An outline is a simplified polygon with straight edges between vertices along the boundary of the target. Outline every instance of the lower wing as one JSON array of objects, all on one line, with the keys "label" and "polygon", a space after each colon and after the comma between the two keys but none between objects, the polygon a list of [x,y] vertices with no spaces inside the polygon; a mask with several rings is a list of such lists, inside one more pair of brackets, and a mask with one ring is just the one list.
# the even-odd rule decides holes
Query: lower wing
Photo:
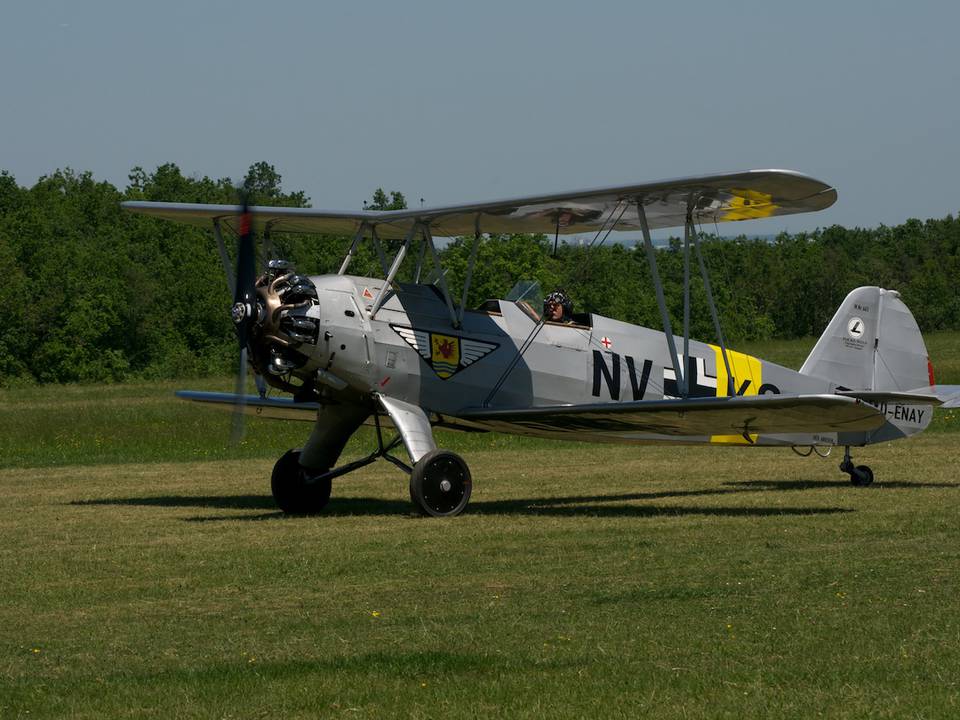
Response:
[{"label": "lower wing", "polygon": [[311,421],[316,421],[319,404],[314,402],[297,402],[291,398],[270,398],[254,395],[240,396],[229,393],[190,391],[177,391],[176,396],[181,399],[208,404],[226,411],[233,412],[237,406],[238,399],[242,399],[241,407],[246,414],[266,418]]},{"label": "lower wing", "polygon": [[519,429],[536,432],[617,434],[642,433],[676,436],[742,435],[746,438],[759,434],[819,433],[874,430],[884,424],[885,416],[875,407],[857,398],[834,395],[764,395],[760,396],[667,400],[507,409],[475,409],[457,413],[457,417],[488,429],[508,432]]}]

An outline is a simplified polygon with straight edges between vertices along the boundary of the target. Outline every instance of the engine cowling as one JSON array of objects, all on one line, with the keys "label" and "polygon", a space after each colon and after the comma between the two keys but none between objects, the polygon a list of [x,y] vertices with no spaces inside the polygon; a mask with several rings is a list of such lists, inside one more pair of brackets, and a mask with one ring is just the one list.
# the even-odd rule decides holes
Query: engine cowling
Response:
[{"label": "engine cowling", "polygon": [[251,363],[259,374],[272,386],[295,393],[303,387],[292,382],[298,371],[308,363],[317,348],[320,322],[317,290],[310,278],[296,273],[291,263],[283,260],[271,260],[267,269],[256,281],[257,315],[249,343]]}]

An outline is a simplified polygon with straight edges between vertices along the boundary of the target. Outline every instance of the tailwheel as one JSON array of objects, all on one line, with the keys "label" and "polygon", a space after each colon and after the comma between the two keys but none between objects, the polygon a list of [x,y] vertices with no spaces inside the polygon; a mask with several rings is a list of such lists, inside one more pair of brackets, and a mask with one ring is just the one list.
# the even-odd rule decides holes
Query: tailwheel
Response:
[{"label": "tailwheel", "polygon": [[861,487],[870,485],[874,479],[873,472],[870,467],[864,465],[854,466],[850,452],[849,445],[845,449],[844,459],[840,464],[839,469],[849,475],[851,483],[855,486]]},{"label": "tailwheel", "polygon": [[410,479],[410,499],[421,513],[435,517],[452,517],[460,514],[465,508],[471,495],[472,483],[470,472],[464,460],[453,452],[437,449],[426,454],[414,465]]},{"label": "tailwheel", "polygon": [[852,472],[850,472],[851,479],[851,483],[856,486],[866,486],[872,484],[874,477],[871,468],[865,465],[859,465],[854,468]]},{"label": "tailwheel", "polygon": [[322,469],[309,471],[299,464],[300,450],[289,450],[276,463],[272,472],[271,483],[272,494],[279,508],[286,514],[315,514],[324,509],[330,499],[332,483],[331,478],[322,479],[317,477],[326,471]]}]

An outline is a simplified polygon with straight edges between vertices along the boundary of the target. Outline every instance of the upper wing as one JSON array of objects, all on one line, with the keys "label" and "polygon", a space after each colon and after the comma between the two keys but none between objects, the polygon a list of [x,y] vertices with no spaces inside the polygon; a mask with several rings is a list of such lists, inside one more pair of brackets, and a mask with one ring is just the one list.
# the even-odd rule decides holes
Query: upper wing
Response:
[{"label": "upper wing", "polygon": [[[836,202],[837,192],[827,184],[802,174],[785,170],[755,170],[742,172],[701,176],[655,182],[435,208],[376,212],[340,212],[304,208],[250,207],[259,227],[269,227],[272,231],[351,235],[363,224],[375,226],[381,238],[404,238],[415,222],[428,222],[434,236],[449,237],[487,233],[512,233],[575,234],[610,228],[620,231],[641,229],[634,201],[642,199],[650,229],[684,226],[688,204],[694,204],[693,219],[697,222],[725,222],[809,212],[826,208]],[[238,206],[130,201],[122,204],[125,209],[169,220],[208,227],[215,219],[234,229],[242,209]]]},{"label": "upper wing", "polygon": [[877,409],[857,399],[832,395],[803,395],[799,396],[763,395],[679,400],[646,401],[500,410],[479,409],[458,413],[457,417],[491,430],[508,431],[522,430],[536,434],[575,433],[579,434],[616,435],[643,433],[676,436],[696,436],[813,433],[874,430],[884,424],[886,418]]}]

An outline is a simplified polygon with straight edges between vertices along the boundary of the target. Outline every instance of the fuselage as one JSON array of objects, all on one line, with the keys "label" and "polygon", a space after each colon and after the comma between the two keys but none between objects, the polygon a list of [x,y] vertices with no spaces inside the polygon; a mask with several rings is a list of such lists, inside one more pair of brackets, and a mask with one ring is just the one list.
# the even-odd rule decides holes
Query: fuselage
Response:
[{"label": "fuselage", "polygon": [[[471,410],[520,408],[659,400],[684,396],[693,398],[767,394],[818,394],[835,392],[837,384],[728,349],[726,363],[719,346],[691,340],[686,367],[686,392],[677,380],[675,366],[663,332],[592,314],[573,324],[541,322],[538,311],[522,302],[494,300],[465,313],[457,328],[440,291],[429,285],[401,285],[391,292],[372,318],[369,313],[383,280],[342,275],[310,277],[317,290],[318,304],[302,311],[319,322],[316,347],[299,349],[308,358],[296,374],[306,377],[319,373],[331,393],[341,392],[343,382],[352,394],[383,393],[416,405],[446,426],[501,430],[541,436],[611,442],[805,446],[860,445],[907,436],[925,428],[933,412],[929,406],[890,406],[886,425],[869,433],[826,432],[821,434],[676,436],[647,432],[614,433],[577,431],[575,435],[554,428],[502,427],[461,418]],[[675,337],[679,365],[683,371],[683,339]]]}]

